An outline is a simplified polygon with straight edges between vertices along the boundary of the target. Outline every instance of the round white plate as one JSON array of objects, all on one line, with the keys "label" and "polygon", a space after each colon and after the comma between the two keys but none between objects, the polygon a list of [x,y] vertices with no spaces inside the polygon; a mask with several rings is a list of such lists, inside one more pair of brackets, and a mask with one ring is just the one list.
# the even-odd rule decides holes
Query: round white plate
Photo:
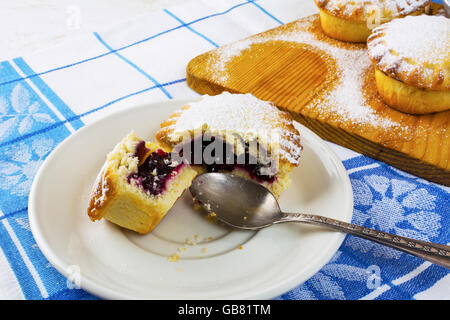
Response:
[{"label": "round white plate", "polygon": [[[233,231],[210,222],[200,212],[193,210],[189,190],[185,193],[153,232],[148,235],[139,235],[120,228],[104,220],[94,223],[90,221],[86,213],[91,188],[108,152],[132,129],[136,135],[147,140],[152,140],[160,123],[188,101],[171,101],[130,108],[110,115],[74,133],[52,152],[40,169],[33,183],[29,200],[29,215],[32,232],[41,250],[58,271],[88,291],[103,298],[136,299],[263,299],[275,297],[299,285],[319,270],[334,254],[344,239],[344,234],[299,224],[282,224],[259,231]],[[349,178],[341,162],[323,140],[306,128],[299,124],[304,150],[301,165],[292,172],[292,186],[281,197],[281,208],[288,212],[302,212],[315,213],[349,222],[352,216],[353,198]],[[178,252],[180,257],[178,261],[169,261],[168,257]]]}]

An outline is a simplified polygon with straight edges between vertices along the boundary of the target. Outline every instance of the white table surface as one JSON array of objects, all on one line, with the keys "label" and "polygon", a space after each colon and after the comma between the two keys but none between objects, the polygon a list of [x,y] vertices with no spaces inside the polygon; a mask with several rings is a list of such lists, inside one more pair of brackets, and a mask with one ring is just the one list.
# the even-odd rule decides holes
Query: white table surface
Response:
[{"label": "white table surface", "polygon": [[196,0],[15,0],[11,1],[0,0],[0,28],[2,36],[0,40],[0,61],[31,53],[61,42],[69,38],[75,37],[85,33],[107,28],[121,21],[132,19],[145,14],[151,11],[177,4],[183,2]]}]

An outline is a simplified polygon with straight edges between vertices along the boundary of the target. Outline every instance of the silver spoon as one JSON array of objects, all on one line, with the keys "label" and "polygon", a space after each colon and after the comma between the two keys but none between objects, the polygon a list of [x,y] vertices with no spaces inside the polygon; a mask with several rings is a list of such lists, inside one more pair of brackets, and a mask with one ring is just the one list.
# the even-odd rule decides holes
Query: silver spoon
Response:
[{"label": "silver spoon", "polygon": [[258,230],[276,224],[286,222],[299,222],[323,226],[338,231],[347,233],[367,239],[405,252],[436,264],[450,269],[450,246],[421,241],[391,234],[321,216],[301,213],[291,214],[281,212],[277,200],[269,190],[257,183],[241,177],[230,174],[218,173],[206,173],[198,176],[191,185],[190,190],[194,198],[199,201],[203,208],[210,212],[214,212],[217,218],[224,223],[236,228],[252,230]]}]

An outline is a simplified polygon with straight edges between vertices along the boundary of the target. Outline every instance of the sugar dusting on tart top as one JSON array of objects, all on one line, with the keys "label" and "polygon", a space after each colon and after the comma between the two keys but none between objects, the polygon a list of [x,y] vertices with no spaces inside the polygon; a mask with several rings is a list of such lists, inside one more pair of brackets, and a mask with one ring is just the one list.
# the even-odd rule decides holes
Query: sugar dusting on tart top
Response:
[{"label": "sugar dusting on tart top", "polygon": [[353,20],[363,22],[376,13],[374,13],[374,9],[378,9],[379,11],[380,18],[389,19],[405,16],[416,12],[429,5],[430,0],[316,0],[317,5],[321,8],[339,17],[347,18]]},{"label": "sugar dusting on tart top", "polygon": [[280,110],[270,102],[260,100],[250,94],[232,94],[225,92],[217,96],[205,96],[199,101],[188,104],[183,110],[171,129],[173,130],[169,135],[175,137],[185,132],[207,127],[209,133],[238,134],[247,141],[256,138],[264,145],[275,144],[280,146],[279,151],[281,157],[293,164],[298,164],[302,149],[300,142],[300,134],[294,126],[291,116],[287,113]]},{"label": "sugar dusting on tart top", "polygon": [[380,70],[404,82],[415,86],[433,89],[450,89],[450,19],[443,16],[432,16],[423,15],[419,16],[411,16],[404,18],[394,20],[375,29],[368,40],[368,52],[370,57]]},{"label": "sugar dusting on tart top", "polygon": [[103,166],[96,178],[92,192],[91,191],[92,195],[93,202],[91,207],[90,205],[90,209],[89,211],[90,213],[94,213],[97,209],[102,207],[107,197],[107,194],[110,189],[108,185],[108,182],[106,176],[105,177],[106,171],[106,165],[103,165]]}]

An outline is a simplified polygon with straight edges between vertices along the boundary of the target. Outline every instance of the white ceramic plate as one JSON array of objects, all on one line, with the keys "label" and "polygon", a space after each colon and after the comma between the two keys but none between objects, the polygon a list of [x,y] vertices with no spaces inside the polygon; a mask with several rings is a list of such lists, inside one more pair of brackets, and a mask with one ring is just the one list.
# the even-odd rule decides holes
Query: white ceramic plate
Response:
[{"label": "white ceramic plate", "polygon": [[[209,222],[198,212],[192,209],[192,202],[188,190],[179,200],[156,229],[150,235],[139,235],[122,229],[106,221],[92,223],[87,216],[86,209],[92,184],[108,153],[122,138],[132,130],[141,138],[152,139],[161,122],[188,101],[172,101],[148,105],[138,106],[111,115],[83,128],[69,137],[46,159],[34,181],[29,200],[29,215],[32,232],[41,250],[58,271],[73,280],[81,279],[81,287],[102,298],[135,299],[264,299],[275,297],[299,285],[319,270],[334,254],[344,239],[344,234],[299,224],[282,224],[259,231],[233,231]],[[301,165],[292,172],[292,187],[281,196],[281,208],[289,212],[311,212],[349,222],[352,216],[353,202],[352,191],[348,176],[341,162],[323,140],[306,128],[299,125],[304,151]],[[197,243],[180,252],[180,259],[174,263],[167,258],[184,246],[187,238]],[[211,236],[213,241],[202,241]]]}]

